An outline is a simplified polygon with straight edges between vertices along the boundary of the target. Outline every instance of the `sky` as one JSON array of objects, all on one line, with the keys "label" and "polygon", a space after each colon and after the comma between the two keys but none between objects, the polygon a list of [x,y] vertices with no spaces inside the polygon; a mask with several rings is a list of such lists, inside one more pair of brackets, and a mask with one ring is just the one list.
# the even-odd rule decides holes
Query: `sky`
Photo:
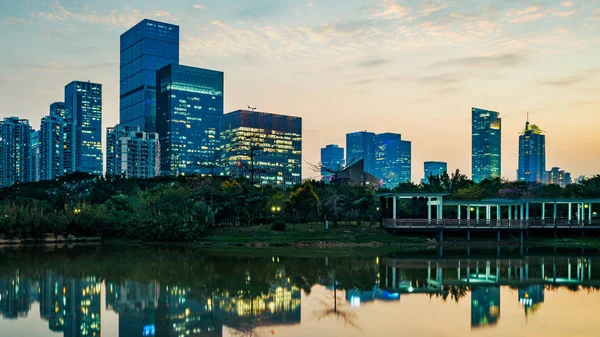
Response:
[{"label": "sky", "polygon": [[423,161],[447,161],[449,170],[459,169],[470,176],[471,170],[471,106],[500,112],[502,119],[502,176],[508,179],[515,179],[518,160],[518,136],[529,112],[530,121],[546,132],[547,169],[557,166],[572,172],[572,176],[600,174],[600,0],[555,1],[505,0],[482,1],[322,0],[200,0],[158,1],[138,0],[71,1],[21,0],[0,3],[0,38],[3,47],[0,56],[0,117],[15,116],[29,119],[32,126],[39,129],[40,118],[48,114],[49,104],[63,99],[65,85],[74,80],[90,81],[103,84],[103,126],[113,126],[119,122],[119,35],[145,17],[180,25],[180,64],[225,71],[225,112],[233,111],[250,105],[262,111],[303,117],[303,178],[318,177],[306,163],[319,163],[320,148],[328,144],[345,145],[345,134],[352,131],[393,132],[412,142],[412,175],[414,182],[423,178]]}]

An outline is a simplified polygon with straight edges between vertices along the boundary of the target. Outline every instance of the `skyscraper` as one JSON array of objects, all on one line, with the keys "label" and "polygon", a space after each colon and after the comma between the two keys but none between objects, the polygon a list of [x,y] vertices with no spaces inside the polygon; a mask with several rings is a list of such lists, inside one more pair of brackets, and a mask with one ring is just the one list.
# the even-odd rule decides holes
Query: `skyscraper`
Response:
[{"label": "skyscraper", "polygon": [[480,182],[485,179],[501,177],[501,119],[498,112],[480,109],[476,108],[472,108],[472,180],[476,182]]},{"label": "skyscraper", "polygon": [[106,139],[106,175],[124,175],[128,178],[150,178],[159,175],[160,171],[160,147],[159,138],[157,133],[149,133],[140,131],[139,126],[130,126],[116,125],[115,127],[107,128]]},{"label": "skyscraper", "polygon": [[28,120],[15,117],[7,117],[0,124],[0,187],[7,187],[16,183],[31,182],[31,128]]},{"label": "skyscraper", "polygon": [[65,109],[65,103],[63,102],[55,102],[50,105],[50,110],[49,115],[55,115],[59,116],[64,119],[66,118]]},{"label": "skyscraper", "polygon": [[40,130],[31,130],[31,149],[30,153],[31,157],[30,161],[31,163],[31,181],[36,182],[40,180]]},{"label": "skyscraper", "polygon": [[67,122],[73,123],[69,130],[66,130],[67,138],[65,152],[65,165],[64,169],[65,173],[70,173],[78,171],[85,172],[96,175],[102,175],[103,167],[103,160],[101,140],[102,134],[102,85],[90,82],[74,81],[65,86],[65,115]]},{"label": "skyscraper", "polygon": [[375,169],[374,175],[382,181],[384,187],[395,188],[398,184],[411,181],[411,142],[403,140],[400,134],[390,133],[376,134]]},{"label": "skyscraper", "polygon": [[40,134],[40,152],[40,180],[50,180],[62,175],[64,172],[64,141],[65,121],[57,114],[51,114],[50,116],[46,116],[41,119]]},{"label": "skyscraper", "polygon": [[364,158],[364,171],[375,175],[375,160],[376,146],[375,133],[364,131],[356,132],[346,134],[346,161],[348,165],[350,165],[359,160]]},{"label": "skyscraper", "polygon": [[525,128],[521,135],[519,137],[519,167],[517,173],[517,179],[520,181],[545,183],[546,164],[545,137],[542,130],[537,125],[531,125],[527,120]]},{"label": "skyscraper", "polygon": [[424,162],[424,174],[423,183],[429,183],[429,178],[431,175],[436,176],[442,175],[447,172],[447,162],[429,161],[428,162]]},{"label": "skyscraper", "polygon": [[273,185],[288,188],[301,183],[302,149],[302,119],[298,117],[274,114],[256,111],[238,110],[223,115],[222,124],[222,147],[223,163],[225,167],[225,174],[231,176],[245,176],[256,184]]},{"label": "skyscraper", "polygon": [[562,187],[566,187],[567,185],[571,184],[571,173],[567,172],[564,170],[562,170],[558,167],[553,167],[551,170],[546,172],[546,183],[549,184],[553,184],[558,185]]},{"label": "skyscraper", "polygon": [[321,149],[321,176],[323,181],[330,181],[333,175],[332,172],[333,171],[341,170],[344,166],[344,149],[335,144],[331,144]]},{"label": "skyscraper", "polygon": [[221,127],[220,122],[223,115],[223,94],[224,76],[223,72],[173,64],[161,68],[156,74],[157,100],[157,125],[156,130],[160,137],[161,159],[161,173],[167,175],[194,174],[213,174],[216,161],[220,159],[218,152]]},{"label": "skyscraper", "polygon": [[142,131],[155,132],[156,112],[156,71],[171,63],[179,64],[179,26],[145,19],[121,35],[120,40],[120,124],[139,126]]}]

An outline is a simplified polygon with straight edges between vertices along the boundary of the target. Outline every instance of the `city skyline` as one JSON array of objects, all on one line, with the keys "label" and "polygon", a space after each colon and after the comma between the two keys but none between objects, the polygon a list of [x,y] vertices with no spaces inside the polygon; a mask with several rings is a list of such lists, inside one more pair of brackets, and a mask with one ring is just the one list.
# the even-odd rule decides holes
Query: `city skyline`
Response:
[{"label": "city skyline", "polygon": [[[122,4],[114,2],[83,5],[67,1],[52,1],[21,5],[7,4],[0,19],[3,39],[19,47],[26,40],[26,47],[10,49],[1,59],[7,81],[2,82],[1,116],[27,118],[36,130],[50,103],[60,100],[63,86],[75,79],[103,84],[103,130],[119,123],[119,36],[146,17],[178,25],[181,29],[181,63],[203,68],[223,70],[226,75],[225,111],[232,111],[249,104],[261,110],[304,117],[304,160],[316,164],[319,160],[319,149],[326,144],[344,144],[345,133],[359,130],[400,133],[413,143],[412,181],[419,181],[421,163],[430,158],[447,161],[451,171],[457,168],[470,176],[469,124],[468,108],[478,106],[500,112],[503,118],[502,177],[515,179],[518,156],[518,134],[527,111],[547,132],[547,167],[563,166],[575,176],[596,174],[599,170],[598,164],[589,159],[600,155],[595,127],[600,120],[595,112],[600,104],[594,93],[598,92],[598,31],[600,24],[600,6],[578,1],[510,4],[495,0],[474,7],[457,4],[428,4],[388,1],[354,1],[345,6],[334,2],[281,2],[276,5],[266,1],[220,5],[215,1],[166,5]],[[304,164],[302,177],[311,178],[319,175]],[[580,137],[567,138],[570,133],[577,133]]]}]

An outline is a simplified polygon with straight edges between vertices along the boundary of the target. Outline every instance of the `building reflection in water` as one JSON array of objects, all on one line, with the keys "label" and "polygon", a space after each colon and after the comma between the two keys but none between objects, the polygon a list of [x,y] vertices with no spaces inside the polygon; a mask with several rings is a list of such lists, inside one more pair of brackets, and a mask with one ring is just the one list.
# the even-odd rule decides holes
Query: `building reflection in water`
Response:
[{"label": "building reflection in water", "polygon": [[525,313],[527,315],[533,313],[539,309],[544,300],[545,289],[543,285],[531,285],[523,289],[519,289],[518,292],[519,303],[524,307]]},{"label": "building reflection in water", "polygon": [[500,317],[500,287],[485,287],[471,291],[471,327],[481,327],[498,324],[497,323]]}]

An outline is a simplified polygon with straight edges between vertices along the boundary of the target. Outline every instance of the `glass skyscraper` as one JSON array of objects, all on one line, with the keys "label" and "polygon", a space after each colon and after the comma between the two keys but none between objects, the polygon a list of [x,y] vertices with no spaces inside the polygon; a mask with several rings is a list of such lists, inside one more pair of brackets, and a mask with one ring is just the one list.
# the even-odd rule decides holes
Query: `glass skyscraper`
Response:
[{"label": "glass skyscraper", "polygon": [[192,174],[212,174],[214,166],[220,159],[218,152],[221,128],[221,118],[223,114],[223,93],[224,77],[223,72],[204,69],[174,64],[170,64],[156,72],[156,86],[158,90],[156,97],[157,107],[157,120],[156,129],[160,138],[161,160],[161,174],[169,175]]},{"label": "glass skyscraper", "polygon": [[103,171],[103,158],[101,141],[102,133],[102,85],[90,82],[74,81],[65,86],[65,116],[68,122],[72,123],[70,130],[66,130],[65,133],[70,136],[65,145],[65,151],[69,157],[65,158],[65,165],[64,169],[65,173],[80,172],[85,172],[96,175],[102,175]]},{"label": "glass skyscraper", "polygon": [[160,146],[158,134],[140,131],[139,126],[130,126],[116,125],[115,127],[107,128],[106,137],[106,175],[123,175],[127,178],[150,178],[159,175],[160,171]]},{"label": "glass skyscraper", "polygon": [[139,126],[142,131],[155,132],[156,110],[156,71],[171,63],[179,64],[179,26],[145,19],[121,35],[120,40],[120,124],[125,125]]},{"label": "glass skyscraper", "polygon": [[40,180],[49,180],[57,177],[63,175],[64,171],[64,158],[65,136],[64,138],[65,125],[64,121],[58,114],[42,117],[40,129]]},{"label": "glass skyscraper", "polygon": [[428,162],[424,162],[424,175],[423,182],[425,183],[429,183],[429,178],[431,175],[436,176],[442,175],[447,172],[447,162],[429,161]]},{"label": "glass skyscraper", "polygon": [[525,129],[519,137],[519,167],[517,173],[517,179],[520,181],[545,183],[546,165],[546,160],[545,137],[542,130],[537,125],[530,125],[529,120],[526,123]]},{"label": "glass skyscraper", "polygon": [[0,187],[7,187],[17,183],[30,182],[32,173],[31,166],[31,136],[32,130],[27,119],[20,119],[17,117],[7,117],[0,124]]},{"label": "glass skyscraper", "polygon": [[364,131],[356,132],[346,134],[346,161],[348,165],[350,165],[359,160],[364,158],[364,171],[375,175],[375,169],[376,137],[375,133]]},{"label": "glass skyscraper", "polygon": [[31,135],[31,149],[30,153],[31,157],[30,162],[31,160],[31,181],[36,182],[40,180],[40,130],[35,130],[37,131],[32,130]]},{"label": "glass skyscraper", "polygon": [[251,179],[254,174],[254,184],[272,185],[287,188],[292,187],[296,184],[301,183],[302,151],[302,121],[300,117],[272,114],[263,112],[244,110],[238,110],[223,115],[222,124],[222,152],[225,168],[225,174],[231,176],[244,176]]},{"label": "glass skyscraper", "polygon": [[329,182],[332,178],[332,170],[335,171],[343,169],[345,161],[344,160],[344,149],[335,144],[331,144],[321,149],[321,172],[322,180]]},{"label": "glass skyscraper", "polygon": [[383,187],[391,188],[395,188],[398,184],[411,181],[411,142],[403,140],[400,134],[390,133],[376,134],[375,170],[374,174],[382,183]]},{"label": "glass skyscraper", "polygon": [[501,119],[498,112],[480,109],[476,108],[472,108],[472,180],[476,182],[480,182],[485,179],[492,178],[501,178]]}]

